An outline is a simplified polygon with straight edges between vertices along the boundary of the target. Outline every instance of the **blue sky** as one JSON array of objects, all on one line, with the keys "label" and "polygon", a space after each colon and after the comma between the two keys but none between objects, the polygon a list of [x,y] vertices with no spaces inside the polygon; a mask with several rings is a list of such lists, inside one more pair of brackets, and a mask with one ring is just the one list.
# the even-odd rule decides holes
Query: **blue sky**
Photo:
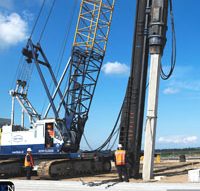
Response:
[{"label": "blue sky", "polygon": [[[175,70],[171,78],[167,81],[161,80],[160,85],[156,142],[156,148],[187,147],[200,146],[200,119],[199,115],[200,111],[200,59],[199,46],[200,42],[199,33],[199,24],[200,12],[198,9],[200,5],[200,1],[196,0],[173,0],[177,45],[177,61]],[[108,45],[103,67],[97,87],[85,131],[86,136],[91,145],[95,148],[105,140],[113,127],[119,111],[125,92],[129,72],[131,56],[135,13],[135,0],[117,0],[116,2]],[[1,108],[0,117],[4,117],[9,118],[11,110],[11,99],[8,92],[13,86],[13,85],[22,47],[26,44],[26,40],[30,33],[43,0],[0,0],[0,61],[1,65],[0,76],[0,102]],[[56,4],[41,43],[45,50],[47,56],[52,64],[53,68],[56,68],[60,47],[67,27],[68,27],[75,1],[59,0]],[[45,95],[38,74],[34,72],[31,82],[29,94],[29,99],[40,113],[45,102]],[[75,8],[74,18],[72,24],[69,35],[61,69],[62,70],[69,57],[79,8],[79,2]],[[167,35],[168,40],[164,52],[162,62],[166,71],[170,63],[171,48],[170,29],[170,25]],[[48,10],[51,6],[52,0],[47,0],[44,11],[33,36],[33,41],[37,41]],[[81,147],[85,148],[85,143],[83,139]]]}]

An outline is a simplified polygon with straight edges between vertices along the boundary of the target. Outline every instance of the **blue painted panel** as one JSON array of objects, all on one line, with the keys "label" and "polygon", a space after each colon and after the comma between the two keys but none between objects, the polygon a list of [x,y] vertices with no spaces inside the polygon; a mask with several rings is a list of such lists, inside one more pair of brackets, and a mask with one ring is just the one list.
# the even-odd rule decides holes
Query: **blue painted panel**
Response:
[{"label": "blue painted panel", "polygon": [[22,154],[26,153],[27,148],[31,148],[32,149],[32,153],[35,154],[50,153],[48,154],[55,153],[59,153],[60,151],[60,147],[62,146],[54,144],[54,147],[53,147],[46,149],[44,144],[35,144],[33,145],[21,145],[5,146],[0,146],[0,155],[3,154]]}]

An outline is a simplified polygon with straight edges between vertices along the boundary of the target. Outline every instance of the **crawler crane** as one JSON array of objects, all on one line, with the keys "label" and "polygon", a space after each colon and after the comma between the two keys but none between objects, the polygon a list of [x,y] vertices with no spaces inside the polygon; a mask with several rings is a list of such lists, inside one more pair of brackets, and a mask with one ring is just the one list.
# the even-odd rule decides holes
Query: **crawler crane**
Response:
[{"label": "crawler crane", "polygon": [[[37,172],[40,178],[48,178],[64,176],[73,176],[84,173],[101,172],[109,172],[111,168],[110,160],[112,153],[108,152],[95,152],[89,153],[79,152],[80,143],[88,116],[102,64],[104,59],[111,23],[115,0],[82,0],[80,6],[80,10],[70,58],[58,82],[46,55],[40,43],[35,43],[29,37],[26,47],[21,50],[28,66],[35,65],[40,78],[45,90],[49,103],[44,116],[40,115],[33,106],[30,101],[27,94],[27,82],[23,79],[17,79],[16,88],[10,91],[13,101],[12,122],[10,126],[6,126],[2,127],[0,153],[1,157],[8,160],[1,161],[0,174],[10,174],[17,173],[21,170],[16,168],[16,166],[22,166],[22,160],[26,152],[27,147],[31,148],[36,162]],[[24,111],[28,116],[30,121],[31,129],[24,129],[23,126],[16,126],[14,123],[14,102],[16,98]],[[50,90],[47,84],[44,73],[45,68],[48,72],[55,87],[53,95]],[[54,136],[51,138],[47,132],[50,126]],[[55,101],[56,95],[60,100],[57,106]],[[64,81],[68,83],[62,91]],[[54,115],[52,116],[49,115],[51,108]]]}]

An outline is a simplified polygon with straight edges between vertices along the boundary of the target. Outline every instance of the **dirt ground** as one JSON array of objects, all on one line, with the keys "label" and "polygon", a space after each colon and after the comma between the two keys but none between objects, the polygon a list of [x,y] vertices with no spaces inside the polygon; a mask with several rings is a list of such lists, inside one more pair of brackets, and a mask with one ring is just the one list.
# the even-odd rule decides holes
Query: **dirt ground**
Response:
[{"label": "dirt ground", "polygon": [[184,183],[188,182],[188,172],[189,170],[200,169],[200,160],[195,160],[187,162],[171,161],[164,161],[155,165],[154,171],[155,179],[160,178],[159,182],[179,183]]},{"label": "dirt ground", "polygon": [[[173,161],[161,161],[160,163],[156,163],[154,166],[154,179],[150,181],[152,182],[169,183],[187,183],[188,181],[188,171],[191,170],[196,169],[200,169],[200,160],[194,160],[192,161],[185,162]],[[118,180],[118,176],[115,168],[113,164],[113,168],[111,173],[105,174],[96,175],[73,178],[62,179],[61,181],[81,181],[82,183],[95,182],[100,182],[104,181],[109,182],[117,181]],[[141,182],[142,184],[143,180],[141,179],[137,179],[130,178],[130,182]],[[39,180],[38,176],[33,176],[32,179],[37,180]],[[16,177],[13,179],[25,179],[25,177]],[[142,173],[142,164],[140,170]]]},{"label": "dirt ground", "polygon": [[[187,183],[188,181],[188,171],[191,170],[196,169],[200,169],[200,161],[181,162],[177,161],[161,161],[160,163],[156,163],[154,167],[154,179],[150,181],[152,182],[171,183]],[[83,177],[81,178],[84,182],[107,181],[113,181],[118,180],[118,176],[115,169],[113,169],[111,173],[107,174],[96,175],[92,177]],[[131,182],[143,182],[143,180],[141,179],[135,179],[131,178],[130,181]],[[79,178],[73,178],[69,180],[72,180],[77,181],[81,179]],[[142,164],[141,167],[140,171],[142,172]]]}]

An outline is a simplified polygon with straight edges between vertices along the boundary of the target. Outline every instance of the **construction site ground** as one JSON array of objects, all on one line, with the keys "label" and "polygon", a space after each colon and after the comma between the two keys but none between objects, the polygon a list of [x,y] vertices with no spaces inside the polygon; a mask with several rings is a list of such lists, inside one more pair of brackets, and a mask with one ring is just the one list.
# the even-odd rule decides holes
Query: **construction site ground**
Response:
[{"label": "construction site ground", "polygon": [[[154,168],[154,179],[150,181],[152,182],[173,183],[187,183],[188,181],[188,171],[191,170],[196,169],[200,169],[200,159],[195,159],[197,160],[190,160],[186,162],[180,162],[177,160],[164,160],[159,163],[155,163]],[[113,163],[112,165],[112,169],[111,173],[96,175],[88,175],[80,177],[73,178],[69,178],[61,179],[63,181],[78,181],[83,180],[84,182],[99,181],[118,181],[118,176]],[[142,178],[136,179],[132,179],[131,177],[130,182],[144,182]],[[14,177],[14,179],[17,179],[22,180],[26,178],[24,177]],[[36,176],[32,176],[33,181],[34,180],[38,180],[40,179]],[[140,170],[142,173],[142,163],[141,166]]]},{"label": "construction site ground", "polygon": [[128,183],[122,182],[118,183],[114,182],[106,183],[98,185],[91,186],[86,184],[84,185],[79,181],[55,181],[39,180],[41,181],[35,180],[12,180],[15,186],[15,191],[28,191],[26,190],[33,191],[96,191],[100,190],[121,191],[200,191],[200,187],[199,183],[134,183],[132,182]]},{"label": "construction site ground", "polygon": [[[195,160],[191,160],[186,162],[181,162],[173,160],[165,160],[155,164],[154,172],[155,178],[148,182],[143,182],[142,178],[138,179],[133,179],[131,178],[129,183],[122,182],[118,182],[118,177],[114,165],[111,173],[105,174],[85,176],[73,178],[68,178],[57,180],[40,180],[37,176],[33,176],[31,181],[25,180],[25,177],[14,177],[8,180],[13,181],[16,186],[17,190],[37,190],[37,184],[40,188],[39,190],[55,190],[71,190],[97,190],[102,189],[117,190],[168,190],[178,189],[176,190],[183,190],[183,188],[188,190],[191,189],[200,191],[200,183],[188,183],[188,171],[195,169],[200,169],[200,159]],[[49,188],[49,186],[54,184],[58,186],[53,188]]]}]

